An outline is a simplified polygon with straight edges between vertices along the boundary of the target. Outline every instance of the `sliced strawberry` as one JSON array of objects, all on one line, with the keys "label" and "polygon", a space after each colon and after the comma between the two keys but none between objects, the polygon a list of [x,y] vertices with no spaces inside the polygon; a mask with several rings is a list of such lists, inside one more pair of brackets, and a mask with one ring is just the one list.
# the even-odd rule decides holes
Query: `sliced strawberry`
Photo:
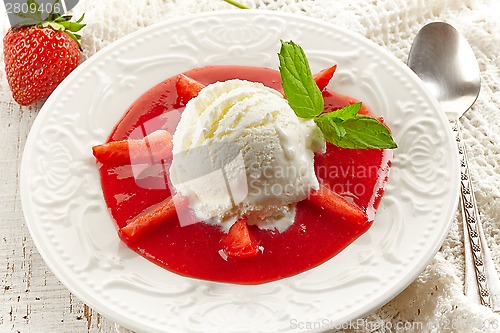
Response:
[{"label": "sliced strawberry", "polygon": [[247,224],[247,218],[243,217],[236,221],[230,229],[228,234],[224,236],[222,240],[223,250],[230,256],[240,258],[251,257],[257,255],[259,251],[257,245],[250,235]]},{"label": "sliced strawberry", "polygon": [[186,104],[193,98],[199,94],[198,93],[206,86],[201,83],[183,74],[179,74],[178,77],[179,77],[176,83],[176,87],[178,98],[181,103]]},{"label": "sliced strawberry", "polygon": [[365,212],[357,205],[347,200],[335,192],[330,190],[323,185],[320,185],[320,189],[316,191],[313,190],[310,194],[309,200],[316,205],[327,210],[336,215],[344,219],[355,223],[360,224],[367,222],[368,218]]},{"label": "sliced strawberry", "polygon": [[172,136],[167,130],[158,130],[146,136],[142,139],[117,141],[111,142],[93,147],[93,153],[96,159],[103,164],[114,165],[136,164],[147,163],[152,163],[169,160],[172,155]]},{"label": "sliced strawberry", "polygon": [[119,230],[119,235],[122,239],[130,241],[139,237],[156,226],[163,223],[172,223],[176,220],[177,214],[177,210],[183,210],[188,208],[188,202],[187,198],[177,193],[174,197],[170,197],[154,209],[146,213],[139,216],[124,227]]},{"label": "sliced strawberry", "polygon": [[335,65],[331,67],[323,70],[314,75],[314,79],[317,85],[322,92],[325,88],[326,88],[333,76],[337,68],[337,65]]}]

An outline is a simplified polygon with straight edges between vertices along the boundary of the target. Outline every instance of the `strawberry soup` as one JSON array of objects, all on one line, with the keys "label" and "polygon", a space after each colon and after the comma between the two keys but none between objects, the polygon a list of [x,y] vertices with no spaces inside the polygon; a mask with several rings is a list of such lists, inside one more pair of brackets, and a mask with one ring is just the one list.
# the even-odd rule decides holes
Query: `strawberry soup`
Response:
[{"label": "strawberry soup", "polygon": [[[251,225],[239,231],[258,248],[258,253],[240,251],[240,257],[229,256],[223,250],[229,237],[219,227],[200,222],[182,226],[176,217],[165,222],[160,219],[139,237],[127,237],[120,233],[122,239],[128,247],[149,260],[173,272],[189,277],[214,281],[244,284],[259,284],[295,275],[319,265],[336,255],[370,228],[382,195],[390,167],[391,152],[387,150],[368,150],[339,148],[327,142],[326,153],[316,155],[314,162],[316,174],[320,183],[342,196],[349,203],[357,205],[368,218],[357,223],[336,214],[316,203],[312,199],[299,202],[296,207],[295,222],[282,233],[275,230],[263,230]],[[118,229],[122,229],[134,220],[166,202],[172,196],[169,187],[160,185],[168,182],[168,167],[164,168],[138,179],[134,176],[133,163],[128,159],[119,165],[100,161],[100,172],[104,197]],[[176,87],[178,75],[162,82],[141,96],[129,109],[115,127],[108,139],[108,143],[131,138],[138,129],[147,127],[147,133],[162,129],[174,133],[185,104]],[[195,69],[183,74],[204,85],[237,78],[261,83],[282,92],[280,73],[271,69],[252,67],[224,66],[212,66]],[[326,112],[332,112],[342,107],[357,102],[350,97],[342,96],[325,89],[323,93]],[[364,105],[359,113],[370,114]],[[170,160],[161,160],[168,166]],[[168,206],[164,209],[171,210],[173,206]]]}]

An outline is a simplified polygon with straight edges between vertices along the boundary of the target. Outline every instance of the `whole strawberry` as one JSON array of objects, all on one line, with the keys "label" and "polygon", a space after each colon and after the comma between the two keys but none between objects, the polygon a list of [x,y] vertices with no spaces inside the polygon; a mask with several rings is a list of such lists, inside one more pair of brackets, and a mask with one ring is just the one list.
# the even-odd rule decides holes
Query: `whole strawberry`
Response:
[{"label": "whole strawberry", "polygon": [[47,20],[36,25],[10,28],[4,38],[4,58],[7,77],[14,99],[21,105],[28,105],[47,98],[63,80],[67,76],[78,66],[80,58],[80,46],[78,41],[80,36],[73,33],[82,29],[85,25],[80,23],[83,17],[76,22],[69,22],[70,17],[54,14],[49,16]]}]

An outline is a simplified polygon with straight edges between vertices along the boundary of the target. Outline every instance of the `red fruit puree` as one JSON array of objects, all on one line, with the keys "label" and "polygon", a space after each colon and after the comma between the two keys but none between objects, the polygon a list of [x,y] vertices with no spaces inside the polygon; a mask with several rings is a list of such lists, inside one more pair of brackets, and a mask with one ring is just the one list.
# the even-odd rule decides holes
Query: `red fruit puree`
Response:
[{"label": "red fruit puree", "polygon": [[[249,226],[250,233],[263,249],[262,253],[250,258],[223,258],[219,253],[222,247],[221,240],[224,234],[218,227],[201,223],[196,223],[182,227],[177,223],[166,223],[157,226],[138,239],[126,242],[128,247],[149,260],[173,272],[189,277],[215,281],[245,284],[258,284],[291,276],[319,265],[336,255],[370,228],[372,221],[360,225],[341,219],[321,208],[317,207],[306,200],[298,203],[295,223],[283,233],[261,230],[254,226]],[[391,152],[382,150],[357,150],[341,149],[328,143],[326,154],[315,156],[315,167],[318,178],[336,192],[350,198],[367,212],[371,221],[379,203],[390,167]],[[131,165],[117,167],[102,165],[100,169],[104,197],[118,228],[122,227],[142,212],[170,197],[170,189],[144,188],[160,180],[157,175],[142,179],[139,185],[134,177],[123,177],[132,174]],[[107,141],[126,140],[134,129],[144,125],[149,133],[157,129],[164,128],[174,133],[183,107],[179,105],[175,86],[176,76],[162,82],[145,93],[133,104],[116,126]],[[184,74],[205,84],[237,78],[259,82],[282,92],[279,72],[267,68],[227,66],[212,66],[191,70]],[[332,111],[356,101],[352,98],[336,94],[326,90],[324,94],[326,111]],[[364,106],[360,113],[370,113]]]}]

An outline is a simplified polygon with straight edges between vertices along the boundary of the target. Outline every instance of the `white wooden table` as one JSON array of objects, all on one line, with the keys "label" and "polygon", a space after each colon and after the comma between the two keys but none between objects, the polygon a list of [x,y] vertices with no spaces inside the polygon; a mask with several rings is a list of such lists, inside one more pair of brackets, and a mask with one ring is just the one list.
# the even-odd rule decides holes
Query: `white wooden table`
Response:
[{"label": "white wooden table", "polygon": [[23,148],[31,125],[36,115],[35,108],[26,108],[22,110],[16,103],[4,103],[10,93],[6,88],[5,77],[0,74],[2,82],[0,97],[0,140],[1,144],[0,169],[0,285],[0,332],[98,332],[112,332],[113,323],[109,322],[73,296],[58,280],[47,267],[35,247],[24,222],[20,201],[19,184],[19,170]]}]

